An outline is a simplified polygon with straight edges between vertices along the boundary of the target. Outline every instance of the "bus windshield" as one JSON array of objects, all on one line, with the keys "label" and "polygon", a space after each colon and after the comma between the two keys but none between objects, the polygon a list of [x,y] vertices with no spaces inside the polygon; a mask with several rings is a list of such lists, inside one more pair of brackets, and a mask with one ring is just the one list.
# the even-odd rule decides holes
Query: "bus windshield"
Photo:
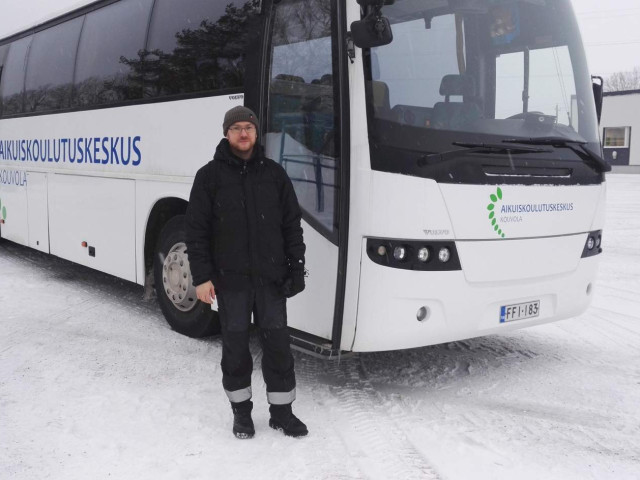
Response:
[{"label": "bus windshield", "polygon": [[592,151],[599,152],[599,141],[591,82],[577,25],[569,0],[397,0],[394,4],[383,7],[382,14],[390,20],[393,36],[393,43],[365,51],[370,141],[373,167],[385,170],[384,164],[398,157],[388,150],[409,151],[422,155],[453,150],[452,142],[499,142],[506,139],[551,137],[586,143]]}]

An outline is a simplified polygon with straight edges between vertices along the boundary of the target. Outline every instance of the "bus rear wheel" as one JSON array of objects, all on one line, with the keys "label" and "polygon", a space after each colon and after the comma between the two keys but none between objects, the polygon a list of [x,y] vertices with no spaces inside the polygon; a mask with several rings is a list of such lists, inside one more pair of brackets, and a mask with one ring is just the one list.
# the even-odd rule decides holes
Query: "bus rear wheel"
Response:
[{"label": "bus rear wheel", "polygon": [[171,328],[177,332],[195,338],[199,338],[216,334],[220,332],[220,325],[217,312],[212,311],[209,305],[199,301],[196,296],[195,288],[192,284],[192,280],[185,244],[186,232],[184,215],[179,215],[169,220],[161,231],[156,246],[153,263],[155,288],[159,304],[164,315]]}]

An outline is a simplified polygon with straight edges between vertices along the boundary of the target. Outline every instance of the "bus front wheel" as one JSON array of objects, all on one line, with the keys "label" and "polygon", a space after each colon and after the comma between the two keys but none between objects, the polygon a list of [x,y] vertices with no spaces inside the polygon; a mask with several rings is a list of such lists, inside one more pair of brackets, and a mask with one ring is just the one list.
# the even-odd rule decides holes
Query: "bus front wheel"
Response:
[{"label": "bus front wheel", "polygon": [[191,337],[198,338],[216,334],[221,330],[217,312],[212,311],[209,305],[199,301],[196,296],[195,288],[192,284],[192,279],[188,259],[186,254],[185,233],[185,215],[179,215],[169,220],[165,225],[160,233],[156,246],[153,263],[155,288],[161,309],[171,328],[177,332]]}]

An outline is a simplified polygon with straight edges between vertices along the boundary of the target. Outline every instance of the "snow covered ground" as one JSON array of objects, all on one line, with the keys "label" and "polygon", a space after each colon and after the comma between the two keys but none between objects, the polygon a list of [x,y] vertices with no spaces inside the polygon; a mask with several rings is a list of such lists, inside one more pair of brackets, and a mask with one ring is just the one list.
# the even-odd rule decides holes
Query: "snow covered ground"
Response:
[{"label": "snow covered ground", "polygon": [[[364,355],[339,362],[326,362],[296,352],[299,393],[294,409],[310,428],[309,437],[294,441],[269,428],[264,386],[258,368],[254,376],[254,418],[258,433],[252,441],[238,441],[231,434],[231,412],[220,385],[220,339],[193,340],[171,332],[154,302],[141,302],[142,288],[5,241],[0,244],[0,479],[267,479],[271,478],[356,479],[639,479],[640,471],[640,175],[609,175],[608,213],[600,275],[592,308],[581,317],[509,334],[405,351]],[[257,367],[261,361],[257,341],[252,344]]]}]

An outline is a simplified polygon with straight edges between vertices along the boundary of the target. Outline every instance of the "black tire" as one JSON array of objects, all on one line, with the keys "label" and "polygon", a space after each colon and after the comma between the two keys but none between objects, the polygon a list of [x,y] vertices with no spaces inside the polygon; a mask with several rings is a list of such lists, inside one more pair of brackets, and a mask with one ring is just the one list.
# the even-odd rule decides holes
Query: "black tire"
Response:
[{"label": "black tire", "polygon": [[[183,254],[186,235],[184,214],[172,218],[167,222],[160,233],[156,246],[153,263],[155,288],[159,304],[164,315],[171,328],[177,332],[190,337],[199,338],[220,333],[220,324],[217,312],[212,311],[209,305],[199,301],[195,295],[187,257]],[[178,298],[177,294],[184,295]]]}]

